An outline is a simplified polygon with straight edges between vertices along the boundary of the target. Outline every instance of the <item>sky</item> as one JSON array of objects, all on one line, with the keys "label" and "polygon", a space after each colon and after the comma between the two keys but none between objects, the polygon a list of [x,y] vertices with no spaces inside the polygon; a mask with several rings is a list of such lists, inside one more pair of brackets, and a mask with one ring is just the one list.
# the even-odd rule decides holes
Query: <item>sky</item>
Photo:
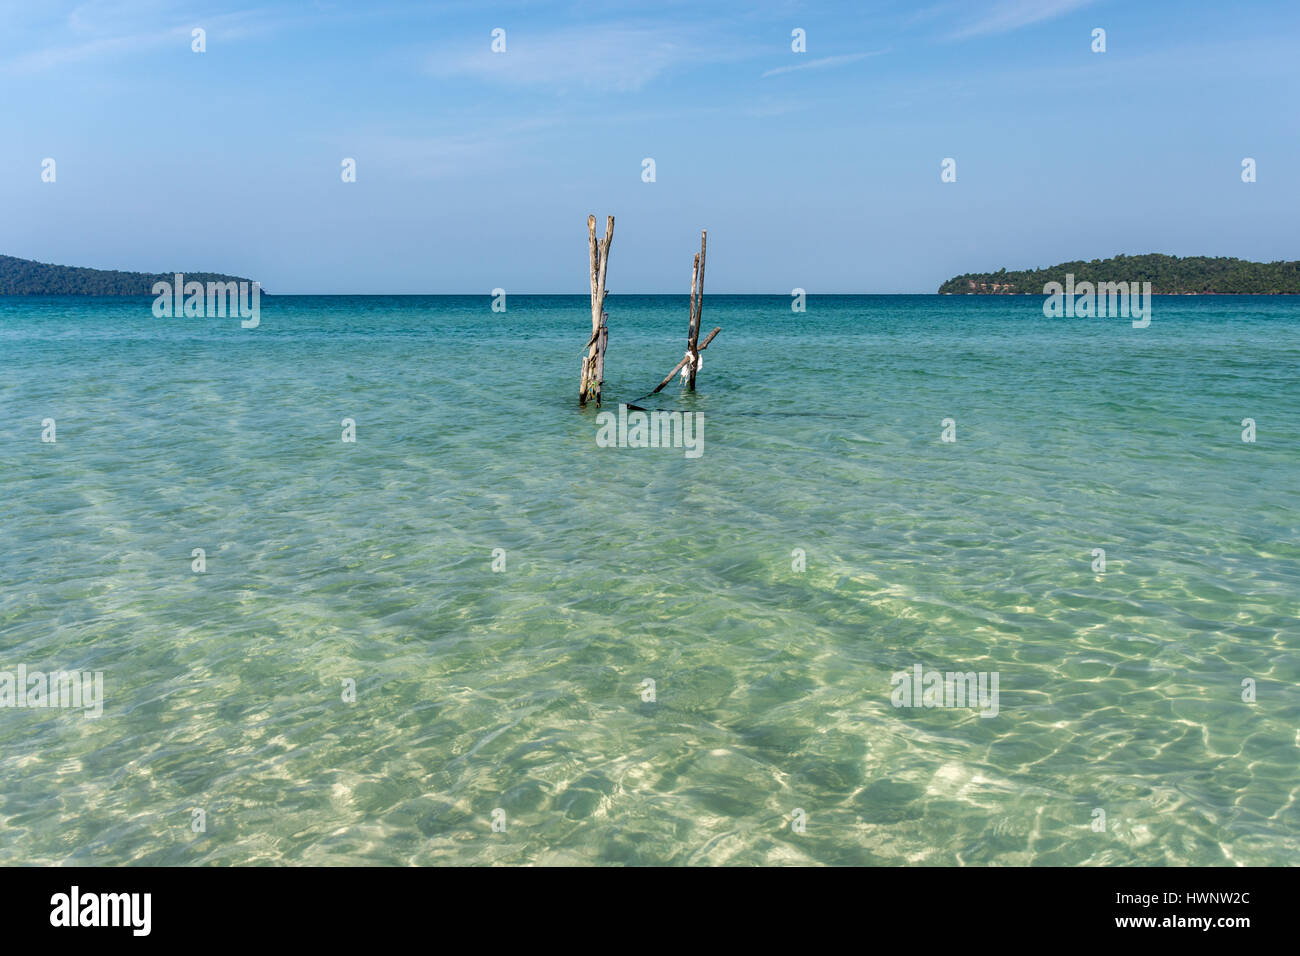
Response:
[{"label": "sky", "polygon": [[[589,291],[586,216],[617,217],[607,285],[616,293],[687,292],[701,228],[709,231],[707,286],[711,293],[930,293],[952,275],[1146,252],[1300,260],[1300,3],[1095,0],[928,0],[848,3],[722,2],[193,3],[177,0],[0,3],[0,253],[68,265],[143,271],[215,271],[254,277],[271,293],[578,293]],[[1256,160],[1256,182],[1242,182],[1242,159]],[[956,182],[941,181],[943,160],[955,160]],[[192,51],[194,29],[205,30],[206,52]],[[343,160],[355,160],[356,182],[343,182]],[[43,160],[54,159],[55,182],[42,181]],[[1093,52],[1095,29],[1105,30],[1105,52]],[[493,52],[493,30],[504,30],[504,52]]]}]

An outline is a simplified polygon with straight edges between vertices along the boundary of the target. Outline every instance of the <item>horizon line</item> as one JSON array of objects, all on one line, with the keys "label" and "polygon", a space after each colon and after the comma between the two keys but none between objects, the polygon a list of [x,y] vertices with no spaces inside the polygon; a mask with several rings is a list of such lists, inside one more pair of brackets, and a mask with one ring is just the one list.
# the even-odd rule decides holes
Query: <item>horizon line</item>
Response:
[{"label": "horizon line", "polygon": [[[261,288],[261,295],[273,298],[280,297],[476,297],[495,298],[493,292],[270,292]],[[1040,297],[1048,294],[1037,292],[986,293],[974,292],[811,292],[804,290],[807,298],[830,296],[858,297],[873,296],[926,296],[952,298],[1002,299],[1024,297]],[[48,293],[0,293],[0,299],[71,298],[82,299],[146,299],[157,298],[153,293],[124,294]],[[1171,297],[1228,296],[1293,297],[1300,293],[1242,292],[1222,293],[1218,292],[1152,292],[1152,296]],[[576,292],[507,292],[508,296],[591,298],[588,291]],[[771,297],[792,298],[793,292],[709,292],[709,296],[755,297]],[[616,293],[607,291],[607,297],[619,295],[626,297],[651,296],[678,296],[690,299],[690,292],[633,292]]]}]

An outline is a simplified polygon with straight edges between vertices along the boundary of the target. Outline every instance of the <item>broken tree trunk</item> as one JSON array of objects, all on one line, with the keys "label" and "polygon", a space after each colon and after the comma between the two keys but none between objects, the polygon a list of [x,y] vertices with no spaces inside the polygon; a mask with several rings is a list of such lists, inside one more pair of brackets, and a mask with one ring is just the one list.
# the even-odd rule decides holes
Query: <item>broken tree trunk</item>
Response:
[{"label": "broken tree trunk", "polygon": [[[695,390],[696,375],[698,368],[698,341],[704,292],[705,258],[707,238],[707,230],[702,232],[700,252],[696,258],[696,281],[693,281],[692,292],[693,307],[688,330],[688,346],[687,353],[692,359],[689,369],[688,386],[691,391]],[[698,283],[698,292],[695,290]]]},{"label": "broken tree trunk", "polygon": [[580,406],[585,406],[592,398],[599,408],[604,366],[604,357],[608,334],[605,326],[607,316],[603,309],[608,255],[614,227],[614,216],[608,216],[604,238],[598,243],[596,236],[596,217],[589,214],[588,223],[589,236],[592,321],[592,331],[581,367],[579,401]]},{"label": "broken tree trunk", "polygon": [[678,373],[685,369],[689,390],[694,390],[700,355],[720,331],[720,327],[715,327],[701,344],[698,340],[701,324],[707,233],[704,229],[701,236],[701,250],[694,258],[691,291],[687,349],[684,357],[667,376],[650,394],[654,394],[666,387]]},{"label": "broken tree trunk", "polygon": [[602,314],[602,320],[596,345],[596,350],[594,384],[594,401],[597,408],[601,406],[601,389],[603,381],[605,355],[608,339],[608,314]]}]

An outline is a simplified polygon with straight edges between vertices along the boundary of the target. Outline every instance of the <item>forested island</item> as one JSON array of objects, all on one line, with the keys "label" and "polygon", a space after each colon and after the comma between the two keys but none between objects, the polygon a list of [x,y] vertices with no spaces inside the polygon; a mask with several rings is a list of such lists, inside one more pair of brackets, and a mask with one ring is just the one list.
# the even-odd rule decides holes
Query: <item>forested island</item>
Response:
[{"label": "forested island", "polygon": [[1121,255],[1102,260],[1068,262],[1040,269],[966,274],[949,279],[939,287],[939,294],[1044,294],[1044,286],[1049,282],[1065,283],[1067,273],[1074,275],[1074,282],[1150,282],[1152,294],[1300,294],[1300,261],[1256,262],[1227,257],[1181,257],[1159,254],[1132,256]]},{"label": "forested island", "polygon": [[[175,274],[151,274],[48,264],[0,254],[0,295],[77,295],[100,296],[151,296],[154,283],[161,281],[174,283]],[[186,272],[184,280],[202,282],[252,282],[243,277],[212,273]]]}]

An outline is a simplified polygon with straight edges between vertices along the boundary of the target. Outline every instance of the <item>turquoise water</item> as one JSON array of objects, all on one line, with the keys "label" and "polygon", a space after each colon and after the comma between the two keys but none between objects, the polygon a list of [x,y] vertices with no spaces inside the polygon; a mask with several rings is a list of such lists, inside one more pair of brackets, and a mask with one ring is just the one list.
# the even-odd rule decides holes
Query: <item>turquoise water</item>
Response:
[{"label": "turquoise water", "polygon": [[[0,299],[0,528],[0,669],[103,671],[104,716],[57,709],[0,708],[0,863],[303,864],[1288,864],[1300,849],[1300,387],[1300,298],[1156,298],[1149,329],[1118,319],[1044,319],[1039,298],[816,297],[796,316],[787,297],[708,297],[703,328],[722,325],[691,396],[674,384],[644,405],[703,412],[704,451],[597,447],[595,411],[575,408],[579,357],[590,326],[585,297],[510,297],[503,315],[484,297],[265,298],[258,330],[229,319],[154,319],[149,300]],[[612,296],[605,408],[641,396],[682,357],[686,297]],[[967,708],[893,707],[891,674],[929,669],[999,674],[998,716]],[[341,442],[342,418],[356,420],[356,443]],[[1242,419],[1257,421],[1257,442],[1242,442]],[[56,443],[41,442],[43,419],[56,419]],[[956,442],[941,442],[942,419],[955,420]],[[192,549],[206,549],[206,572],[192,571]]]}]

